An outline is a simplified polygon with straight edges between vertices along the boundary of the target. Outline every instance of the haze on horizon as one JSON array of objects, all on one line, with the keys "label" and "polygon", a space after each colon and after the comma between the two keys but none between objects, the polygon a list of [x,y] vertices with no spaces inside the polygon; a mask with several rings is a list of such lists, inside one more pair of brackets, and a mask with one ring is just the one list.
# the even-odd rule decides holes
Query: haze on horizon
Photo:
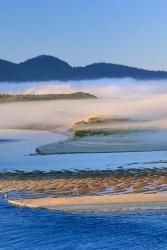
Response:
[{"label": "haze on horizon", "polygon": [[167,70],[167,53],[166,46],[167,42],[166,21],[166,16],[167,2],[164,0],[160,1],[144,0],[128,0],[124,1],[120,0],[107,0],[103,1],[99,0],[69,0],[42,0],[31,0],[25,1],[17,0],[13,1],[7,0],[0,0],[0,33],[1,39],[0,54],[0,58],[15,62],[20,62],[41,54],[53,55],[66,61],[71,65],[85,65],[96,62],[108,62],[126,65],[153,70]]},{"label": "haze on horizon", "polygon": [[70,93],[80,91],[88,92],[95,95],[100,98],[95,99],[75,100],[66,100],[46,101],[14,103],[8,103],[0,104],[0,111],[1,117],[0,124],[0,128],[39,128],[44,126],[67,127],[72,127],[75,122],[86,120],[90,117],[95,116],[115,117],[115,116],[132,119],[137,119],[140,123],[136,124],[141,127],[145,126],[153,128],[167,128],[167,113],[166,109],[167,103],[167,86],[166,81],[139,81],[132,79],[99,79],[101,80],[83,81],[70,81],[67,83],[59,82],[17,83],[0,83],[0,93],[48,94],[52,93]]}]

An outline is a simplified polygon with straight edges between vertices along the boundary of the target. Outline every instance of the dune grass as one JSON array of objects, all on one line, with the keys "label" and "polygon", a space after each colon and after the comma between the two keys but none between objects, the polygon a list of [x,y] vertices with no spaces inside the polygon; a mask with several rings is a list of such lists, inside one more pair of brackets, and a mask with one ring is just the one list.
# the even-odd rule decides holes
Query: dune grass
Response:
[{"label": "dune grass", "polygon": [[144,131],[144,129],[139,129],[135,128],[135,129],[132,128],[128,129],[130,128],[125,129],[127,128],[122,129],[108,128],[87,128],[89,129],[85,128],[86,129],[82,128],[84,129],[77,129],[74,131],[74,135],[75,137],[79,137],[82,138],[80,137],[91,136],[100,136],[100,135],[104,136],[118,134],[122,134],[135,132]]}]

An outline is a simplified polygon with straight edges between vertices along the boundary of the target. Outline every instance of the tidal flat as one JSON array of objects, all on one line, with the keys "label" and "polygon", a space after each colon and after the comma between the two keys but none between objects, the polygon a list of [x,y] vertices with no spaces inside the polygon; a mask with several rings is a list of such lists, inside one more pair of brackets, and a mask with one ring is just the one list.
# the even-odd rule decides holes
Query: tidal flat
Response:
[{"label": "tidal flat", "polygon": [[[74,211],[87,211],[90,209],[90,205],[95,205],[94,209],[96,211],[103,207],[98,204],[108,204],[107,209],[104,205],[103,212],[106,208],[106,211],[113,210],[113,205],[117,204],[116,207],[124,210],[129,209],[147,209],[150,207],[153,209],[159,207],[158,203],[162,203],[161,207],[166,208],[165,202],[167,201],[167,168],[160,169],[155,168],[153,169],[123,169],[100,171],[75,171],[77,172],[67,171],[52,172],[44,173],[39,171],[28,173],[19,172],[11,173],[2,173],[0,176],[0,192],[5,195],[5,197],[10,204],[31,207],[43,207],[58,210],[73,210],[71,206],[75,207]],[[84,208],[80,209],[83,204]],[[125,202],[127,206],[123,206]]]},{"label": "tidal flat", "polygon": [[56,197],[61,196],[68,196],[98,193],[104,194],[142,193],[153,193],[158,192],[167,191],[167,168],[162,169],[153,169],[127,169],[129,170],[121,169],[117,170],[95,171],[78,171],[74,172],[70,171],[54,171],[46,173],[38,171],[29,173],[20,172],[18,171],[14,173],[0,173],[0,192],[8,192],[14,190],[29,190],[40,193],[47,194],[51,194]]},{"label": "tidal flat", "polygon": [[[1,164],[0,181],[0,190],[1,194],[10,204],[14,205],[32,207],[43,207],[56,210],[81,211],[100,211],[104,205],[103,211],[112,211],[115,209],[153,209],[166,208],[167,190],[167,171],[166,164],[167,160],[166,147],[166,135],[167,131],[165,130],[154,130],[135,132],[98,137],[99,142],[98,146],[107,143],[110,148],[124,146],[128,145],[132,148],[140,147],[142,152],[134,152],[134,149],[129,152],[114,152],[107,154],[76,154],[70,154],[70,151],[65,154],[39,155],[34,152],[36,147],[49,140],[53,143],[56,139],[58,147],[65,144],[70,140],[78,139],[69,139],[69,134],[64,132],[52,132],[28,130],[3,130],[3,139],[7,140],[6,144],[1,143],[1,155],[7,147],[13,149],[13,161],[11,162],[12,168],[10,168],[10,164]],[[97,136],[86,136],[86,140],[92,143],[97,144]],[[101,162],[96,160],[96,156],[101,157]],[[18,160],[24,162],[18,165]],[[82,157],[90,161],[85,162]],[[151,143],[156,139],[156,144]],[[64,159],[68,158],[68,164]],[[93,164],[93,157],[95,157],[95,161]],[[116,165],[116,159],[119,160]],[[78,140],[85,140],[85,138]]]}]

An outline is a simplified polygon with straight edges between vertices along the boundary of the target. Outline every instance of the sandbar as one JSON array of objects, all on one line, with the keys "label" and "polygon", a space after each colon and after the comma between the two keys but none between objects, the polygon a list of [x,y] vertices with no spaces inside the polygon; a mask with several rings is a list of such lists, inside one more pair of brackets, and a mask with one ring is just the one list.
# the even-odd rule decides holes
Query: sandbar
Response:
[{"label": "sandbar", "polygon": [[133,152],[156,151],[162,151],[167,150],[166,131],[153,131],[155,132],[148,131],[150,132],[132,133],[102,136],[87,136],[83,138],[74,138],[46,145],[41,146],[36,149],[37,153],[42,155],[57,154],[65,154],[88,153],[105,153],[128,152]]},{"label": "sandbar", "polygon": [[66,197],[56,198],[45,198],[31,199],[15,200],[9,199],[8,202],[13,205],[21,206],[31,208],[44,208],[57,210],[62,211],[106,211],[125,210],[148,209],[156,209],[167,208],[167,194],[159,194],[125,194],[121,195],[101,196],[97,195],[89,196],[80,196],[65,198]]}]

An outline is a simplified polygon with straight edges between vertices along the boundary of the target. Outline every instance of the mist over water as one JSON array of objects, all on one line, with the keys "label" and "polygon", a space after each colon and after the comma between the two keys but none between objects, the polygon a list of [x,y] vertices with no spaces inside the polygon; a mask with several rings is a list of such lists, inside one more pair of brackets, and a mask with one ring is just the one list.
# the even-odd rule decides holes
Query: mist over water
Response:
[{"label": "mist over water", "polygon": [[117,116],[135,119],[144,121],[146,126],[150,126],[163,128],[167,128],[167,120],[166,122],[167,112],[166,108],[167,104],[167,81],[139,81],[132,79],[101,79],[99,80],[76,81],[60,82],[56,81],[48,82],[12,83],[0,83],[0,93],[21,94],[36,94],[71,93],[81,91],[96,95],[99,99],[73,100],[63,100],[13,103],[0,104],[0,128],[24,127],[34,125],[36,126],[41,125],[63,126],[68,127],[81,120],[86,120],[92,116]]},{"label": "mist over water", "polygon": [[100,79],[94,80],[72,81],[68,81],[64,82],[60,81],[37,82],[33,82],[9,83],[5,82],[0,83],[0,94],[6,93],[11,94],[52,94],[71,93],[79,91],[88,92],[96,95],[99,97],[127,98],[133,98],[131,99],[158,94],[167,93],[167,81],[163,80],[141,81],[129,78],[124,78],[122,79]]}]

